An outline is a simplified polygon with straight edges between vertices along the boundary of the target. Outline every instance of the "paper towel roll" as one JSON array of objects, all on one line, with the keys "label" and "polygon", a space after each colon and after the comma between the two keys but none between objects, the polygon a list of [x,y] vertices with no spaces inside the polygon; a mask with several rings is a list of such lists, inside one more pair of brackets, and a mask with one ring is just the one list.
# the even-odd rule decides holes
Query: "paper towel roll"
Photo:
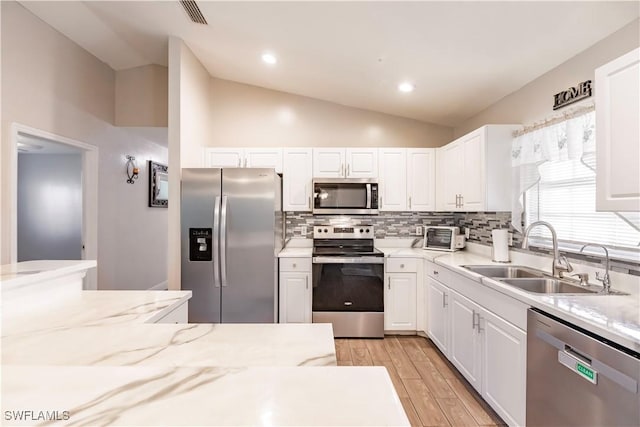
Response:
[{"label": "paper towel roll", "polygon": [[493,229],[492,232],[493,247],[492,248],[492,260],[495,262],[510,262],[509,253],[509,229]]}]

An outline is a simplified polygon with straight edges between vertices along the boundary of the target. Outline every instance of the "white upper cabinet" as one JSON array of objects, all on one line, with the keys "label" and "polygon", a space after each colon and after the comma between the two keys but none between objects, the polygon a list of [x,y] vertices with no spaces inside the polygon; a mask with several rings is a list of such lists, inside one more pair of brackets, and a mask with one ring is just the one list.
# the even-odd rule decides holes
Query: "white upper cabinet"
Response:
[{"label": "white upper cabinet", "polygon": [[283,173],[282,162],[282,148],[219,148],[205,148],[205,167],[217,168],[236,167],[249,167],[274,168],[277,173]]},{"label": "white upper cabinet", "polygon": [[436,169],[435,156],[436,150],[432,148],[410,148],[406,150],[407,163],[406,185],[408,197],[408,210],[413,211],[431,211],[435,210]]},{"label": "white upper cabinet", "polygon": [[407,175],[406,171],[407,159],[407,150],[403,148],[381,148],[378,153],[379,161],[379,211],[407,211]]},{"label": "white upper cabinet", "polygon": [[313,148],[313,178],[341,178],[345,176],[346,167],[345,166],[345,157],[346,153],[344,148]]},{"label": "white upper cabinet", "polygon": [[313,178],[376,178],[378,174],[377,148],[336,148],[317,148],[313,149]]},{"label": "white upper cabinet", "polygon": [[205,167],[215,168],[236,167],[242,167],[244,162],[244,149],[240,148],[205,148]]},{"label": "white upper cabinet", "polygon": [[378,148],[346,148],[346,172],[345,177],[350,178],[374,178],[378,177]]},{"label": "white upper cabinet", "polygon": [[283,153],[283,211],[290,211],[310,212],[312,209],[312,148],[286,148]]},{"label": "white upper cabinet", "polygon": [[277,173],[283,173],[283,150],[280,148],[245,148],[245,167],[268,168],[274,168]]},{"label": "white upper cabinet", "polygon": [[640,211],[640,47],[602,66],[595,70],[596,135],[597,162],[596,189],[596,209],[600,211]]},{"label": "white upper cabinet", "polygon": [[459,138],[451,143],[438,149],[437,158],[437,209],[447,211],[506,211],[511,210],[511,145],[514,131],[521,127],[518,125],[487,125]]}]

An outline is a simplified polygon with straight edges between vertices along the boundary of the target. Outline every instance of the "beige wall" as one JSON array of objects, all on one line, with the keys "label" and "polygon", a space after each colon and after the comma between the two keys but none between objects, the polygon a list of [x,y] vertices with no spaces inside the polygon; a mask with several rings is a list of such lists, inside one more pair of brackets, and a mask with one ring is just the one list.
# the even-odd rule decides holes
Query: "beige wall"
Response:
[{"label": "beige wall", "polygon": [[[171,37],[169,43],[169,194],[180,195],[180,168],[197,167],[203,167],[203,144],[211,135],[210,119],[210,98],[209,94],[210,78],[209,74],[193,53],[182,40]],[[171,202],[169,206],[169,229],[168,275],[169,289],[180,289],[180,255],[181,251],[180,230],[180,204]]]},{"label": "beige wall", "polygon": [[214,78],[211,81],[211,134],[203,143],[208,146],[350,146],[374,146],[435,147],[444,145],[452,140],[452,128],[440,126],[405,118],[345,106],[315,99]]},{"label": "beige wall", "polygon": [[[113,126],[115,105],[115,71],[36,17],[16,2],[1,1],[2,114],[2,228],[2,251],[0,263],[10,262],[14,251],[11,244],[15,231],[13,227],[15,206],[6,189],[13,185],[11,159],[5,154],[11,149],[10,126],[14,122],[93,145],[99,148],[98,192],[98,287],[105,289],[148,288],[166,281],[167,210],[147,208],[147,189],[146,160],[167,162],[167,149],[155,143]],[[135,155],[141,170],[140,177],[135,185],[126,184],[125,154]]]},{"label": "beige wall", "polygon": [[116,92],[115,99],[115,122],[116,126],[133,127],[167,127],[168,102],[167,98],[168,84],[168,74],[167,67],[156,65],[146,65],[116,72],[115,87]]},{"label": "beige wall", "polygon": [[[632,50],[640,45],[640,20],[636,20],[617,32],[606,38],[557,67],[526,85],[519,90],[512,93],[475,116],[455,127],[455,136],[457,137],[486,124],[517,123],[528,125],[559,113],[552,110],[553,95],[586,80],[594,80],[594,70],[601,65]],[[581,103],[593,103],[593,96]],[[594,91],[599,90],[594,85]]]}]

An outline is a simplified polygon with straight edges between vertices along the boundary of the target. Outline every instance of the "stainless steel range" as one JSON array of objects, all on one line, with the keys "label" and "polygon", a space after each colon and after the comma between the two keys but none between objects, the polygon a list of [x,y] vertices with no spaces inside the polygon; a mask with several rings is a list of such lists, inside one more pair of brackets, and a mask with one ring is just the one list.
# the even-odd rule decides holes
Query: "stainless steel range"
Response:
[{"label": "stainless steel range", "polygon": [[369,225],[351,226],[330,226],[314,226],[313,265],[312,279],[313,283],[312,316],[314,323],[333,323],[334,337],[357,337],[380,338],[384,337],[384,260],[383,253],[374,248],[374,227]]}]

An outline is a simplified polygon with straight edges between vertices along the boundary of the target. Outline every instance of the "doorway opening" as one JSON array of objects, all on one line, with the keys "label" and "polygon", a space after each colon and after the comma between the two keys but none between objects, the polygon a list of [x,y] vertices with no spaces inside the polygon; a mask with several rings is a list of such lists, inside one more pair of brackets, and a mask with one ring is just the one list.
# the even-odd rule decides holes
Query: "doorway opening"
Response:
[{"label": "doorway opening", "polygon": [[[70,260],[97,259],[97,148],[85,143],[18,124],[13,124],[13,178],[13,216],[11,262],[38,260]],[[92,268],[84,279],[84,289],[97,289],[97,272]]]}]

